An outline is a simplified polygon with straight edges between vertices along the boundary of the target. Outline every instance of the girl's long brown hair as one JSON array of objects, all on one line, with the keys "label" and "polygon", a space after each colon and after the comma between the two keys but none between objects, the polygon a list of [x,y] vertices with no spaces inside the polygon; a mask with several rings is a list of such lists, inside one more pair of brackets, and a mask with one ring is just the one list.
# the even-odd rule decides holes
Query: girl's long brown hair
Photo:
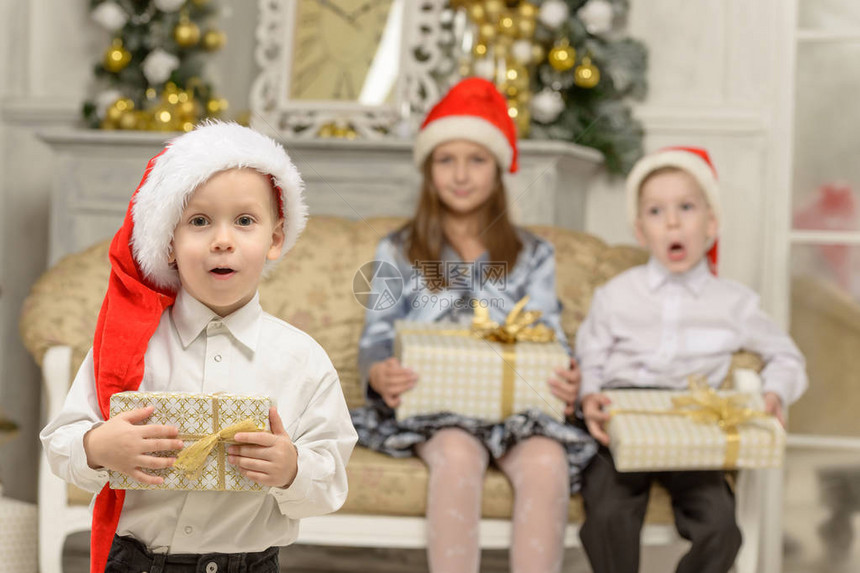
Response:
[{"label": "girl's long brown hair", "polygon": [[[405,247],[408,259],[414,263],[439,263],[445,239],[442,222],[445,209],[432,182],[432,168],[433,154],[431,153],[424,162],[422,169],[423,178],[419,200],[414,218],[405,225],[403,229],[408,230]],[[500,169],[497,165],[496,184],[495,189],[481,210],[482,241],[487,249],[490,263],[505,262],[504,271],[505,275],[515,264],[522,245],[515,228],[508,216],[507,198]],[[437,286],[435,282],[431,281],[430,287]]]}]

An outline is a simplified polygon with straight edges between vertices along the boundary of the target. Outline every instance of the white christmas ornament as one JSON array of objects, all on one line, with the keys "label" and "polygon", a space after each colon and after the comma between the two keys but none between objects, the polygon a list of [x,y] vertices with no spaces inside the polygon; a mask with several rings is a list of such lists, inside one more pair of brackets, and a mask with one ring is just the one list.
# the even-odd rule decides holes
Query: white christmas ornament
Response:
[{"label": "white christmas ornament", "polygon": [[492,58],[481,58],[483,59],[476,60],[473,65],[473,71],[476,76],[492,81],[495,79],[495,75],[496,69],[495,64]]},{"label": "white christmas ornament", "polygon": [[569,17],[569,8],[564,0],[546,0],[540,7],[537,18],[540,22],[550,29],[554,30],[561,26]]},{"label": "white christmas ornament", "polygon": [[516,61],[521,64],[526,65],[532,60],[532,42],[522,39],[514,42],[511,48],[511,54]]},{"label": "white christmas ornament", "polygon": [[531,105],[532,118],[539,123],[550,123],[556,120],[564,107],[563,99],[560,93],[549,89],[544,89],[532,98]]},{"label": "white christmas ornament", "polygon": [[613,9],[611,3],[607,0],[591,0],[577,11],[577,15],[584,25],[589,33],[596,35],[606,33],[612,29],[613,16]]},{"label": "white christmas ornament", "polygon": [[142,70],[149,83],[154,84],[159,84],[165,82],[179,65],[179,61],[178,57],[159,48],[149,53],[142,63]]},{"label": "white christmas ornament", "polygon": [[155,6],[160,10],[164,12],[173,12],[179,9],[183,5],[185,4],[185,0],[154,0]]},{"label": "white christmas ornament", "polygon": [[128,19],[128,15],[120,6],[113,2],[109,1],[97,6],[91,13],[92,19],[109,32],[115,32],[119,30],[124,26]]},{"label": "white christmas ornament", "polygon": [[119,90],[113,89],[109,89],[100,93],[93,99],[96,107],[96,113],[99,119],[104,119],[108,107],[112,105],[116,100],[121,98],[122,94]]}]

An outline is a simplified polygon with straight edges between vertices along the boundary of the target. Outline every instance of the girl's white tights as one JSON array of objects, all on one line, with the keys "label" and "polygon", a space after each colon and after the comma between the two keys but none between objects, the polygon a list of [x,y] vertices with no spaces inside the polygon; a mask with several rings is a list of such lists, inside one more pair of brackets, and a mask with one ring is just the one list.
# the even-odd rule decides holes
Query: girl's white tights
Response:
[{"label": "girl's white tights", "polygon": [[[478,537],[483,479],[489,460],[489,453],[476,438],[459,428],[447,428],[437,432],[431,439],[416,448],[418,456],[427,464],[429,471],[427,514],[428,528],[428,559],[430,571],[434,573],[475,573],[479,571],[480,555]],[[514,490],[513,527],[510,560],[512,573],[550,573],[560,571],[563,557],[563,534],[566,523],[569,498],[569,479],[566,456],[561,444],[549,438],[536,436],[519,443],[496,463],[510,481]]]}]

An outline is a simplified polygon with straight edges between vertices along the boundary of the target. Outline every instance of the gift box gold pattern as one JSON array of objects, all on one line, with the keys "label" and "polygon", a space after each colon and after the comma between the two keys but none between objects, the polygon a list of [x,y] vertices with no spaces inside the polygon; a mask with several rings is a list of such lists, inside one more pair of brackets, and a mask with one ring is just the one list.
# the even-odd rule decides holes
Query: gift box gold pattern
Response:
[{"label": "gift box gold pattern", "polygon": [[540,409],[556,419],[563,419],[564,404],[551,393],[546,381],[554,374],[555,368],[569,368],[569,357],[563,346],[557,342],[520,342],[509,344],[488,341],[463,334],[453,334],[460,326],[446,323],[418,323],[398,320],[395,350],[401,364],[416,371],[420,379],[415,387],[402,395],[402,401],[396,411],[397,419],[446,411],[494,422],[529,408]]},{"label": "gift box gold pattern", "polygon": [[[603,392],[612,400],[610,411],[614,411],[607,428],[613,460],[618,471],[648,471],[778,467],[782,465],[785,445],[785,433],[780,423],[771,416],[751,419],[737,426],[739,441],[735,462],[727,461],[729,433],[716,424],[697,421],[686,415],[678,415],[674,399],[689,394],[683,391],[637,390],[616,390]],[[763,411],[763,402],[760,395],[749,395],[748,406],[754,410]],[[718,392],[722,397],[738,393]],[[629,413],[624,410],[633,410],[637,413]]]},{"label": "gift box gold pattern", "polygon": [[[241,421],[251,418],[259,429],[269,430],[270,399],[263,396],[248,396],[224,393],[212,394],[203,394],[168,392],[123,392],[111,395],[110,412],[111,417],[122,412],[145,407],[150,405],[154,406],[154,414],[144,423],[176,426],[186,448],[201,438]],[[143,469],[148,473],[165,478],[162,485],[143,484],[124,474],[110,470],[110,487],[114,489],[158,489],[181,490],[248,491],[262,491],[263,487],[240,474],[236,467],[226,462],[226,448],[223,442],[217,445],[208,456],[198,476],[190,477],[174,468],[155,470]],[[158,452],[163,456],[175,456],[178,452]]]}]

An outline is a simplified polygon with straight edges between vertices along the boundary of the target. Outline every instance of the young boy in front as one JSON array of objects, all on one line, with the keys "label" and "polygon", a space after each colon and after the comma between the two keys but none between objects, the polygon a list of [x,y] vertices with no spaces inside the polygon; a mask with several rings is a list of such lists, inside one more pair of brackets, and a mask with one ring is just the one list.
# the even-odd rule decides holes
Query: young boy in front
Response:
[{"label": "young boy in front", "polygon": [[[299,518],[334,511],[343,504],[347,491],[345,467],[356,439],[337,374],[324,350],[310,336],[262,311],[257,290],[265,266],[278,260],[295,242],[307,219],[301,178],[282,147],[265,136],[235,124],[209,123],[170,142],[163,152],[151,160],[132,200],[124,224],[110,245],[111,275],[91,350],[75,378],[62,413],[42,431],[41,438],[53,471],[72,484],[99,494],[94,505],[91,560],[93,572],[278,571],[277,549],[296,540]],[[238,433],[226,459],[248,478],[266,487],[262,492],[227,492],[109,489],[107,469],[122,472],[147,485],[164,481],[142,470],[170,467],[176,459],[153,454],[183,448],[175,427],[141,424],[154,412],[151,406],[108,418],[110,394],[126,390],[267,395],[274,403],[269,413],[270,432]]]},{"label": "young boy in front", "polygon": [[704,375],[713,387],[719,386],[728,373],[732,354],[742,348],[760,354],[765,364],[762,375],[765,410],[782,421],[784,409],[801,395],[807,386],[804,359],[793,342],[760,309],[758,296],[747,287],[711,274],[708,257],[714,265],[720,213],[717,178],[706,151],[694,148],[669,148],[641,159],[627,179],[628,211],[638,241],[651,252],[648,263],[625,272],[595,291],[589,314],[577,333],[576,349],[582,374],[581,403],[587,429],[603,446],[584,473],[582,493],[587,517],[579,535],[595,573],[637,573],[639,566],[640,535],[652,480],[658,480],[671,494],[677,531],[693,545],[677,566],[678,573],[725,573],[731,568],[741,544],[741,534],[735,520],[735,500],[722,471],[678,471],[623,473],[616,471],[608,446],[607,429],[609,400],[602,389],[643,387],[686,390],[690,374]]}]

